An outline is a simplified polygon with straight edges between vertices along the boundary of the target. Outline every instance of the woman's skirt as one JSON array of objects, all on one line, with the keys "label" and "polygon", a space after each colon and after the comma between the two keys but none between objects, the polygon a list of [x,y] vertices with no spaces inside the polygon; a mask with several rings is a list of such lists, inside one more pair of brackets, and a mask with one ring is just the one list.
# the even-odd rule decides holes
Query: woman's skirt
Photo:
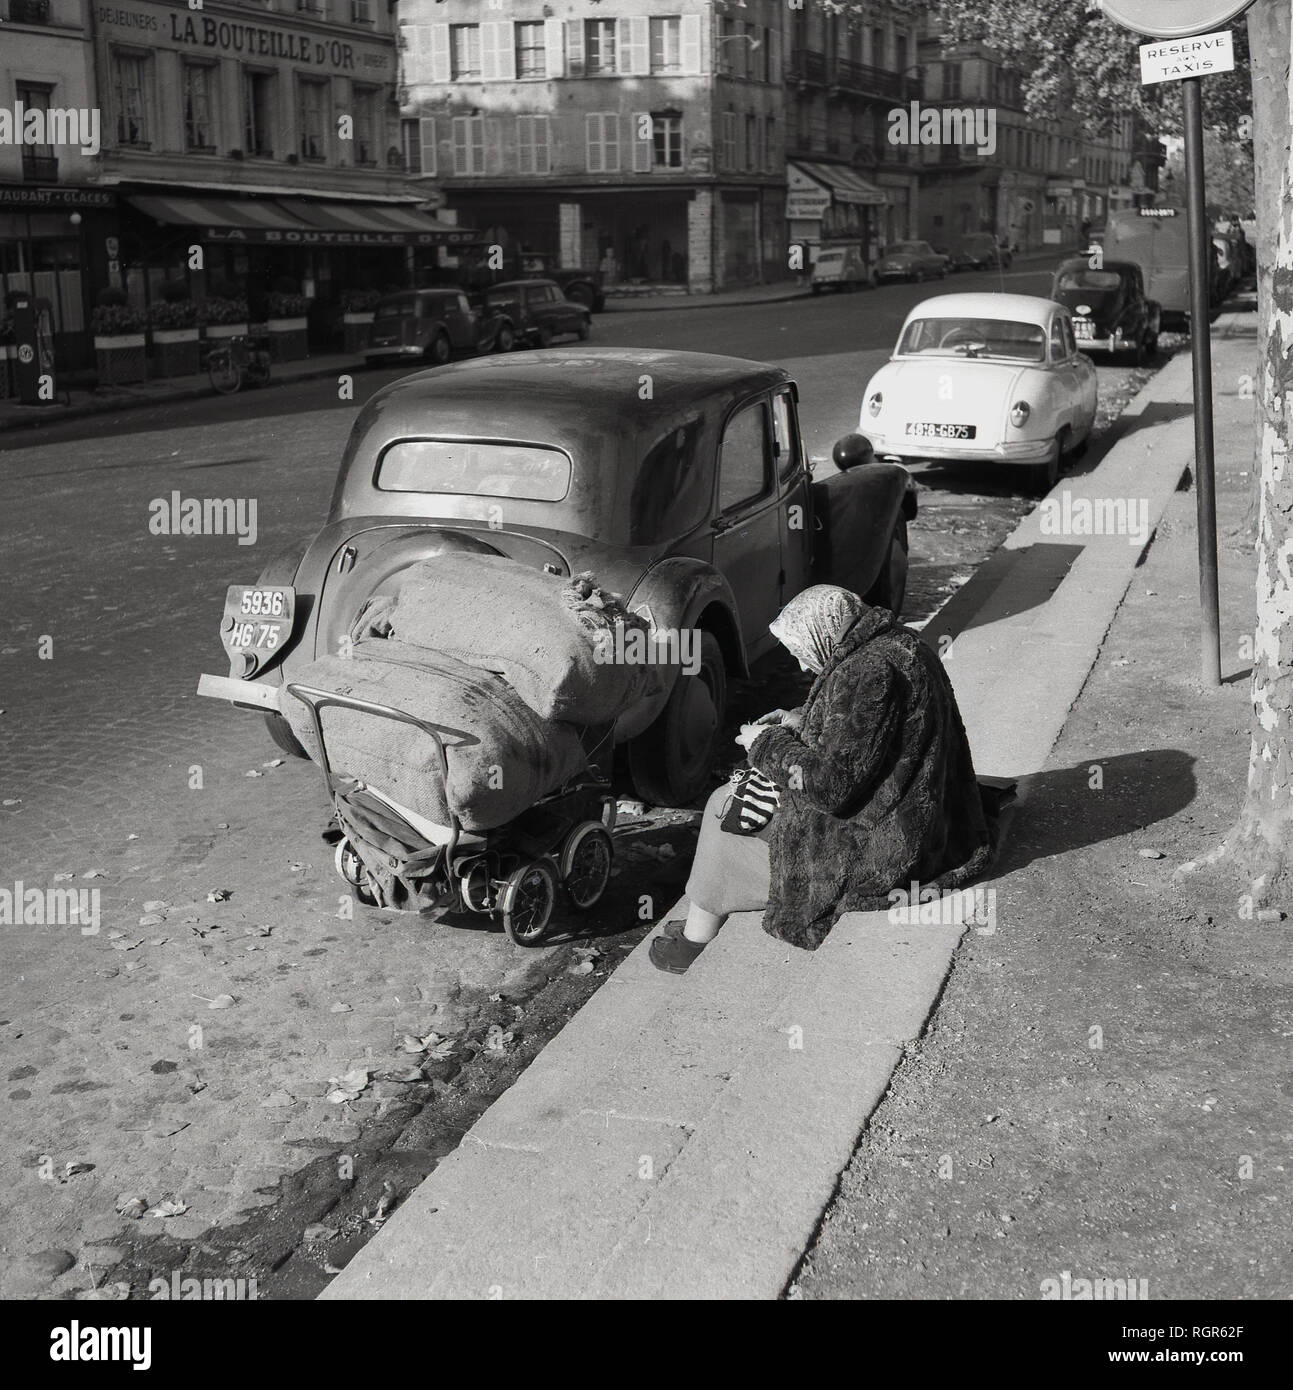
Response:
[{"label": "woman's skirt", "polygon": [[711,794],[704,809],[694,860],[685,891],[690,902],[716,915],[761,910],[766,907],[770,890],[769,845],[772,822],[754,835],[739,835],[722,830],[721,821],[732,790],[730,784],[723,784]]}]

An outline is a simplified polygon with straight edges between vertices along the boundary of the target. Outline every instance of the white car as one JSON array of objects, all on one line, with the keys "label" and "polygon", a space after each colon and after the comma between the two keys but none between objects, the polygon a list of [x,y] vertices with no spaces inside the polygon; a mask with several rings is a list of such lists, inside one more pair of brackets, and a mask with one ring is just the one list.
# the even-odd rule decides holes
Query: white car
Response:
[{"label": "white car", "polygon": [[1026,466],[1033,489],[1045,493],[1056,484],[1062,458],[1078,451],[1091,433],[1097,405],[1096,367],[1077,350],[1070,311],[1051,299],[995,292],[942,295],[922,302],[908,314],[892,357],[869,381],[863,396],[858,429],[871,441],[876,456],[906,462],[917,460],[961,460]]}]

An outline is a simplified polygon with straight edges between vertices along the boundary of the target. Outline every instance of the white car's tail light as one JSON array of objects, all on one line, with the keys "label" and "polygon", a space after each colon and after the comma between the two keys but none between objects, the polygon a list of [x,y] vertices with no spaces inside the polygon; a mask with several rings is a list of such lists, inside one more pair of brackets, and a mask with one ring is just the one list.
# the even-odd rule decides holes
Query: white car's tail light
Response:
[{"label": "white car's tail light", "polygon": [[1010,412],[1010,423],[1017,428],[1022,427],[1027,421],[1031,412],[1028,402],[1019,401],[1012,406]]},{"label": "white car's tail light", "polygon": [[867,402],[867,409],[872,417],[878,416],[882,408],[883,402],[883,398],[882,393],[876,392],[871,395]]}]

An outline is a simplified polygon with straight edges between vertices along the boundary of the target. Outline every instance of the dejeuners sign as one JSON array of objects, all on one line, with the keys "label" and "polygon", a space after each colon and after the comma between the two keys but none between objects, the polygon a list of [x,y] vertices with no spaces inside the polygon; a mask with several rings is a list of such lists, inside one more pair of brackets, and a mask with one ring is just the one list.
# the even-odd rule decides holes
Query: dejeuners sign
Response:
[{"label": "dejeuners sign", "polygon": [[374,47],[318,37],[312,33],[177,11],[101,6],[95,11],[99,25],[121,32],[121,38],[131,33],[151,46],[164,39],[177,46],[201,48],[243,58],[276,58],[323,69],[351,72],[381,73],[391,71],[391,54]]}]

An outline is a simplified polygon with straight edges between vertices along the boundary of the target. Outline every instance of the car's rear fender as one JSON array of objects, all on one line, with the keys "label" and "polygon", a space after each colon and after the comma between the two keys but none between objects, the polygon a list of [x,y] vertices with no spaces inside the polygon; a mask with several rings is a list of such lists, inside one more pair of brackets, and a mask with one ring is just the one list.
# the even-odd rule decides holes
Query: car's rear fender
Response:
[{"label": "car's rear fender", "polygon": [[863,596],[873,588],[886,564],[890,542],[901,518],[915,516],[914,496],[909,500],[910,475],[900,464],[878,461],[813,480],[812,505],[815,529],[813,583],[834,583]]}]

